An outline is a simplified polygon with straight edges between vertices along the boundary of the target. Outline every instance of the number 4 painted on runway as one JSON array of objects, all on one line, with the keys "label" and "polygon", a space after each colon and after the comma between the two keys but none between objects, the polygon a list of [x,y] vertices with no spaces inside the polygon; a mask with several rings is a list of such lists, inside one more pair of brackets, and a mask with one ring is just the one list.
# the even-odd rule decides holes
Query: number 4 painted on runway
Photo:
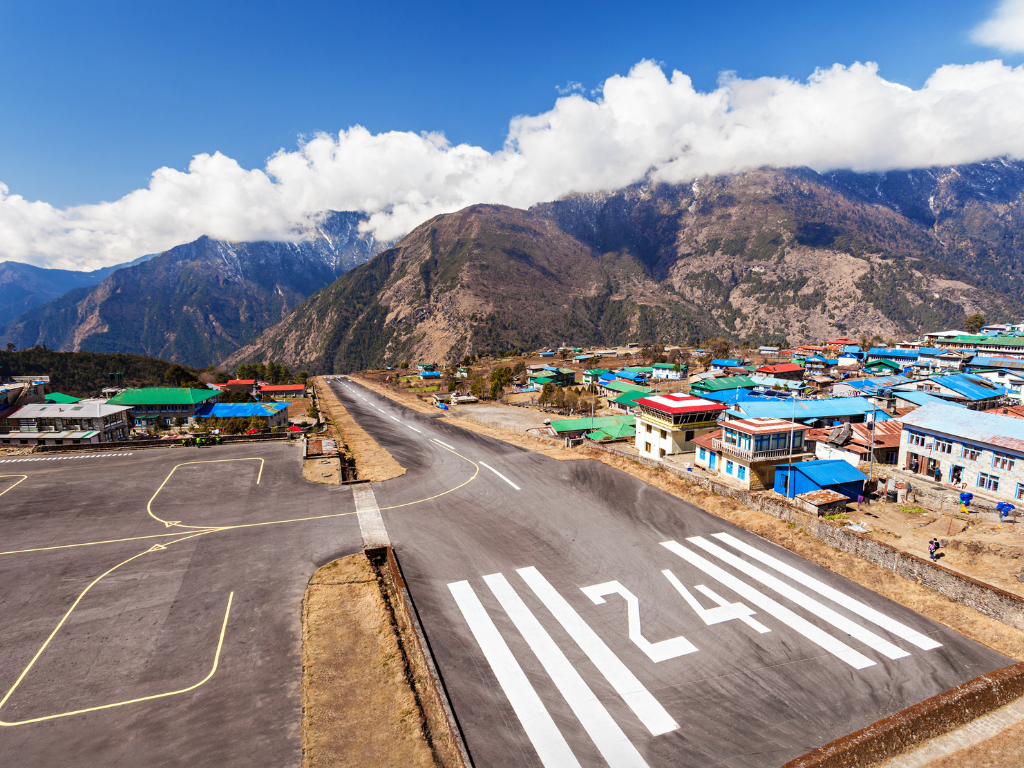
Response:
[{"label": "number 4 painted on runway", "polygon": [[654,662],[659,662],[688,654],[698,650],[693,644],[681,636],[654,643],[644,638],[641,632],[639,604],[639,599],[617,581],[605,583],[582,588],[583,593],[597,605],[606,603],[604,597],[611,594],[619,594],[626,600],[628,613],[628,632],[630,640],[635,644]]},{"label": "number 4 painted on runway", "polygon": [[666,569],[662,573],[698,615],[707,626],[731,620],[738,619],[763,635],[771,630],[755,620],[749,618],[756,613],[742,603],[729,603],[723,598],[704,585],[696,585],[695,589],[717,603],[719,607],[708,609],[703,608],[693,595],[677,578],[671,571]]}]

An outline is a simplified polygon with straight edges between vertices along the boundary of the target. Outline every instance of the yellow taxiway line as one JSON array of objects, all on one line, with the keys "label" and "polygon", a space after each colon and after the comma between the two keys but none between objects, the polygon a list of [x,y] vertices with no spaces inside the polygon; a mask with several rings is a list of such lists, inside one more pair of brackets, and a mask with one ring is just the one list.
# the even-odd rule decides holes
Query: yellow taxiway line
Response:
[{"label": "yellow taxiway line", "polygon": [[0,496],[2,496],[14,488],[27,479],[28,475],[15,475],[0,475],[0,479],[5,478],[17,477],[21,478],[9,487],[0,492]]}]

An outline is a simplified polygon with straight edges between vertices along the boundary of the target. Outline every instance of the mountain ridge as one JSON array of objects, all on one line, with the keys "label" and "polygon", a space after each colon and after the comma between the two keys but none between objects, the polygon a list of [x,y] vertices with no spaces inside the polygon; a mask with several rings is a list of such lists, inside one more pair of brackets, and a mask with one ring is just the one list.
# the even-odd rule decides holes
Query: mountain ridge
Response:
[{"label": "mountain ridge", "polygon": [[[647,340],[699,342],[719,333],[755,343],[808,341],[842,334],[890,337],[961,323],[966,315],[981,311],[994,320],[1024,313],[1020,290],[1024,264],[1024,162],[994,161],[970,166],[873,174],[820,174],[808,169],[767,169],[700,179],[686,185],[640,184],[600,195],[578,195],[520,210],[501,206],[472,206],[421,225],[391,249],[312,296],[253,343],[234,352],[227,362],[271,358],[316,370],[342,371],[414,358],[447,363],[481,349],[528,348],[565,342],[604,344]],[[518,284],[514,262],[530,270],[529,290]],[[579,273],[570,280],[551,254],[567,260]],[[504,283],[486,280],[486,273],[505,275]]]},{"label": "mountain ridge", "polygon": [[132,353],[159,357],[181,363],[203,366],[218,362],[287,314],[303,299],[380,250],[385,245],[360,236],[358,228],[365,216],[354,212],[331,212],[315,225],[312,238],[298,242],[274,241],[231,243],[204,236],[164,252],[140,264],[115,271],[97,285],[75,288],[61,297],[24,312],[0,330],[0,342],[11,342],[20,348],[41,345],[62,350]]}]

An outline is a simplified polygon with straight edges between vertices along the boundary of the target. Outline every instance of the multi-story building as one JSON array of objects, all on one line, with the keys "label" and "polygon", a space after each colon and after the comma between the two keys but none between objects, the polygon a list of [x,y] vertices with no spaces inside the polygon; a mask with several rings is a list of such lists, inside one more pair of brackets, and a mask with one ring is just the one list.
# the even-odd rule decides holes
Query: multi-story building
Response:
[{"label": "multi-story building", "polygon": [[29,445],[81,444],[107,442],[127,439],[131,426],[130,408],[97,401],[84,401],[74,404],[30,404],[5,413],[0,418],[0,444]]},{"label": "multi-story building", "polygon": [[694,438],[716,429],[718,416],[727,408],[723,404],[684,394],[667,394],[647,397],[636,401],[636,446],[641,457],[660,459],[672,454],[695,452]]},{"label": "multi-story building", "polygon": [[694,463],[744,488],[759,490],[773,487],[776,465],[813,459],[813,453],[805,444],[806,426],[775,418],[754,418],[724,422],[721,429],[697,438],[695,442],[697,447]]},{"label": "multi-story building", "polygon": [[926,476],[931,480],[998,499],[1016,502],[1024,501],[1024,420],[972,410],[947,404],[929,404],[916,409],[902,418],[903,428],[899,456],[899,466],[905,470]]},{"label": "multi-story building", "polygon": [[134,422],[141,426],[166,426],[169,422],[179,418],[186,421],[194,416],[204,404],[216,400],[220,393],[218,390],[206,389],[161,387],[125,389],[107,401],[109,405],[130,406]]}]

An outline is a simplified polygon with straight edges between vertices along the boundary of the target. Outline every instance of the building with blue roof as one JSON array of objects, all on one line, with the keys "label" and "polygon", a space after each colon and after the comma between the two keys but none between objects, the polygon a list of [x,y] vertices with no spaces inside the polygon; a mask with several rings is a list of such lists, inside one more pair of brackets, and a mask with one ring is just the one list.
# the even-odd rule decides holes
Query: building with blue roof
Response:
[{"label": "building with blue roof", "polygon": [[855,501],[863,492],[863,485],[867,476],[849,463],[840,459],[826,460],[819,459],[784,465],[780,465],[775,468],[774,491],[789,498],[820,491],[833,491]]},{"label": "building with blue roof", "polygon": [[282,426],[287,423],[287,413],[288,403],[266,402],[259,403],[212,403],[202,406],[196,413],[194,418],[199,419],[217,418],[222,419],[236,418],[265,420],[268,427]]},{"label": "building with blue roof", "polygon": [[982,413],[943,403],[925,405],[904,416],[899,459],[899,466],[905,470],[919,474],[935,482],[1017,504],[1024,501],[1024,420],[992,413]]},{"label": "building with blue roof", "polygon": [[866,356],[868,362],[873,362],[877,360],[888,360],[902,365],[915,363],[919,356],[919,351],[915,349],[907,349],[882,347],[869,349]]},{"label": "building with blue roof", "polygon": [[926,392],[914,390],[893,390],[891,393],[893,397],[893,404],[896,409],[912,407],[919,407],[930,404],[947,404],[962,408],[966,407],[964,404],[947,401]]},{"label": "building with blue roof", "polygon": [[876,395],[896,386],[910,383],[910,379],[902,375],[891,375],[860,379],[849,379],[835,384],[832,389],[832,394],[839,396]]},{"label": "building with blue roof", "polygon": [[931,394],[941,399],[961,403],[973,410],[986,410],[996,406],[1007,393],[1006,388],[996,383],[987,380],[977,375],[960,373],[956,374],[933,376],[894,388],[900,390],[916,390]]},{"label": "building with blue roof", "polygon": [[712,359],[710,366],[710,370],[715,371],[725,370],[729,368],[736,368],[743,367],[745,361],[738,359]]},{"label": "building with blue roof", "polygon": [[969,373],[974,373],[995,370],[1006,370],[1024,373],[1024,359],[996,357],[976,355],[969,359],[965,364],[965,371]]},{"label": "building with blue roof", "polygon": [[793,420],[799,423],[817,427],[833,426],[845,423],[861,423],[867,421],[869,416],[885,422],[890,417],[875,404],[863,397],[842,397],[840,398],[816,399],[788,398],[784,399],[754,398],[739,401],[726,411],[727,418],[775,418]]}]

